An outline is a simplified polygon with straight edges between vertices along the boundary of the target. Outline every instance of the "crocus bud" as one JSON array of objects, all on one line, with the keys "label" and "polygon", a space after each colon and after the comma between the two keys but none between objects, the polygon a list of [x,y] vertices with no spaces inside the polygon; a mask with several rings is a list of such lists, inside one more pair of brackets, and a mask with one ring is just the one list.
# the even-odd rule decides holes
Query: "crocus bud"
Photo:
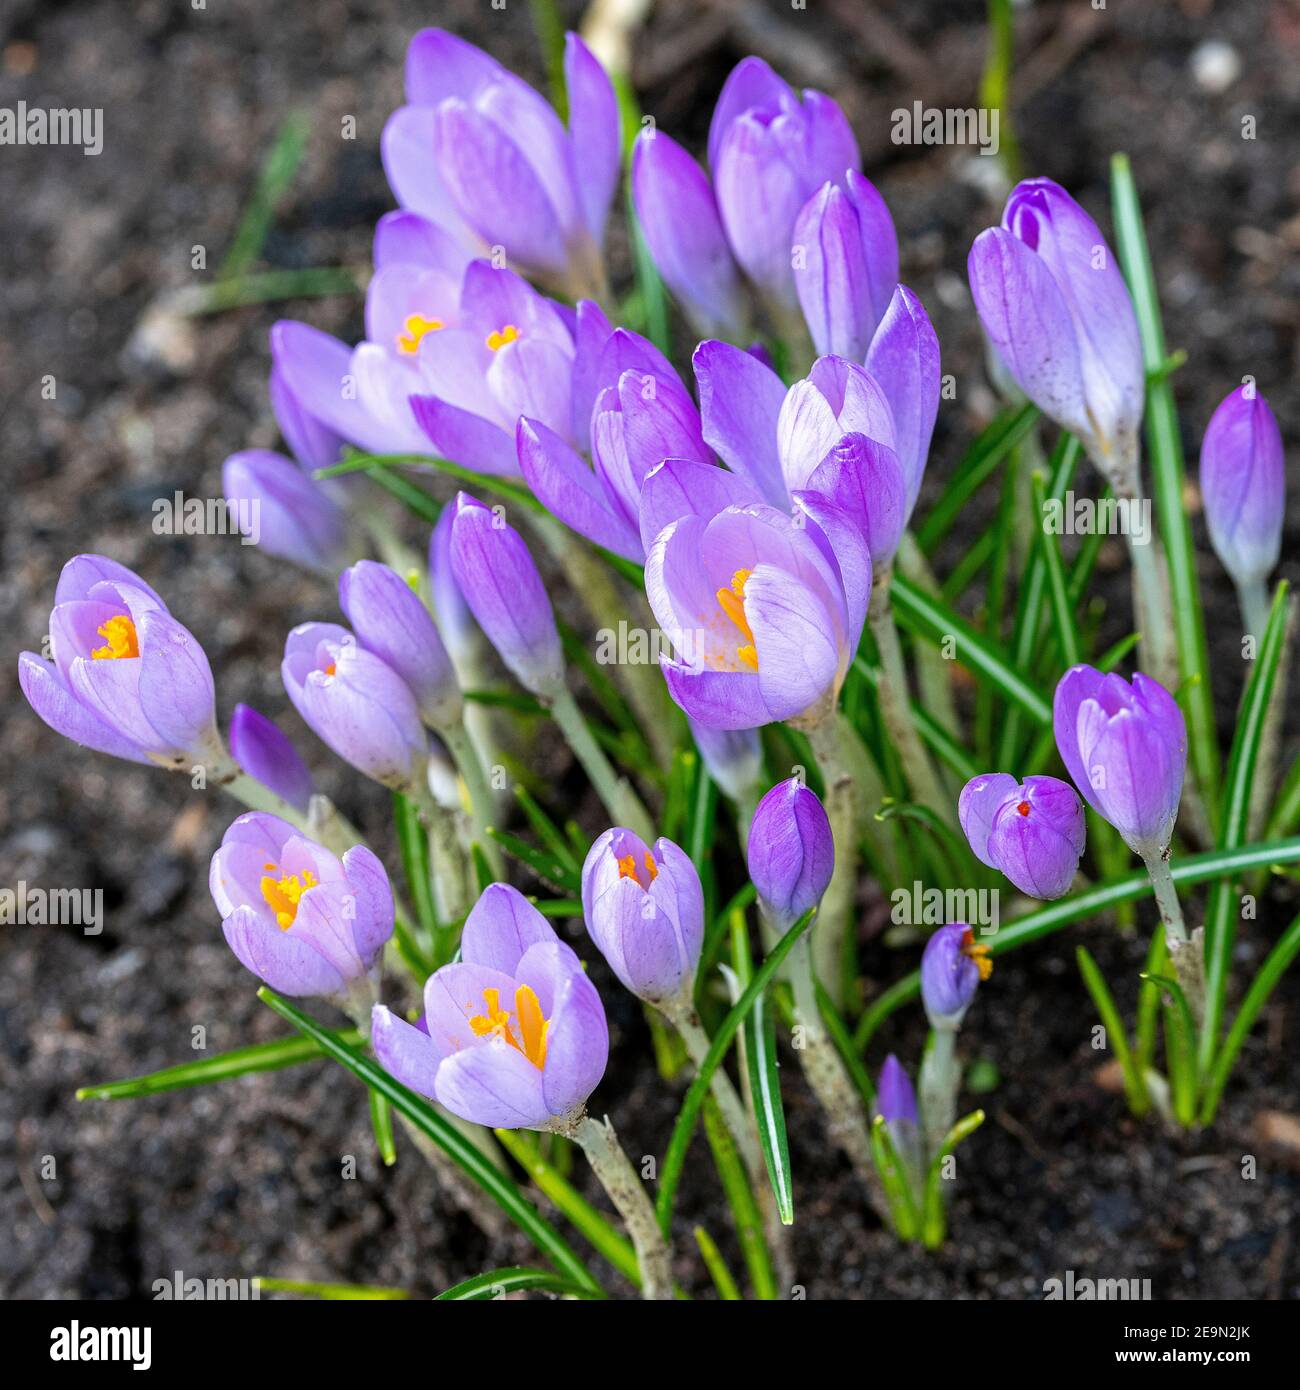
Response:
[{"label": "crocus bud", "polygon": [[829,820],[818,796],[796,777],[776,784],[758,803],[749,829],[746,852],[750,876],[765,911],[778,930],[785,930],[819,903],[830,882],[834,868],[835,848]]},{"label": "crocus bud", "polygon": [[339,757],[382,784],[403,791],[417,784],[427,761],[426,740],[415,699],[405,682],[380,658],[360,647],[352,633],[336,624],[306,623],[292,630],[287,638],[281,672],[286,691],[304,721]]},{"label": "crocus bud", "polygon": [[274,990],[293,997],[326,996],[344,1000],[354,996],[374,967],[394,928],[394,900],[384,868],[372,851],[358,844],[339,858],[276,816],[257,812],[240,815],[227,830],[210,864],[209,887],[222,919],[225,938],[239,960]]},{"label": "crocus bud", "polygon": [[706,769],[713,780],[731,800],[743,805],[762,774],[762,748],[757,730],[717,730],[689,720],[691,732]]},{"label": "crocus bud", "polygon": [[236,705],[230,722],[229,743],[231,755],[240,768],[297,809],[306,813],[313,790],[312,776],[290,739],[270,720],[251,707],[242,703]]},{"label": "crocus bud", "polygon": [[122,758],[174,768],[221,762],[226,755],[215,723],[214,683],[207,658],[196,638],[170,615],[161,597],[130,570],[105,556],[80,555],[67,562],[61,573],[48,626],[51,662],[30,651],[19,657],[19,684],[35,712],[55,731],[87,747]]},{"label": "crocus bud", "polygon": [[862,361],[898,282],[899,256],[895,227],[883,199],[871,183],[855,171],[840,172],[844,187],[828,182],[803,205],[793,229],[794,273],[799,301],[817,353],[838,355]]},{"label": "crocus bud", "polygon": [[373,1010],[372,1039],[377,1059],[400,1083],[441,1104],[458,1117],[486,1127],[544,1129],[581,1107],[604,1074],[608,1053],[608,1029],[601,1000],[574,952],[558,938],[548,921],[514,888],[497,882],[487,888],[464,922],[460,961],[440,968],[425,986],[423,1029],[408,1024],[380,1005]]},{"label": "crocus bud", "polygon": [[1022,390],[1044,413],[1080,438],[1094,461],[1121,496],[1133,497],[1137,486],[1137,434],[1143,411],[1145,375],[1136,314],[1119,266],[1096,224],[1067,192],[1049,179],[1020,182],[1009,197],[1000,228],[985,230],[976,240],[967,261],[972,294],[988,337]]},{"label": "crocus bud", "polygon": [[1227,396],[1214,413],[1205,432],[1200,459],[1200,484],[1211,543],[1225,568],[1243,592],[1259,586],[1279,561],[1285,505],[1284,451],[1279,425],[1265,398],[1252,386],[1242,386]]},{"label": "crocus bud", "polygon": [[222,465],[223,497],[232,504],[243,534],[268,553],[312,571],[334,574],[347,551],[347,516],[326,489],[306,475],[298,465],[284,455],[265,450],[249,450],[230,455]]},{"label": "crocus bud", "polygon": [[894,1126],[904,1122],[914,1125],[918,1122],[918,1111],[916,1093],[906,1071],[892,1052],[886,1058],[879,1076],[877,1091],[877,1111],[889,1126]]},{"label": "crocus bud", "polygon": [[1115,673],[1105,675],[1088,665],[1079,665],[1068,670],[1057,685],[1052,711],[1057,748],[1078,790],[1099,815],[1117,829],[1130,848],[1147,860],[1162,853],[1169,844],[1180,801],[1187,755],[1187,738],[1184,717],[1176,701],[1161,684],[1139,672],[1130,683]]},{"label": "crocus bud", "polygon": [[959,1027],[980,982],[988,978],[993,968],[988,945],[976,943],[971,927],[964,923],[954,923],[939,927],[930,938],[923,953],[920,969],[922,999],[929,1022],[937,1030],[954,1030]]},{"label": "crocus bud", "polygon": [[458,668],[471,662],[477,635],[477,629],[470,611],[455,579],[451,558],[450,547],[454,507],[444,506],[430,536],[428,555],[428,568],[432,605],[440,633]]},{"label": "crocus bud", "polygon": [[699,876],[690,858],[674,843],[661,837],[651,849],[631,830],[613,827],[600,835],[590,848],[582,870],[582,902],[588,933],[625,988],[654,1005],[690,995],[703,943],[704,927],[704,898]]},{"label": "crocus bud", "polygon": [[416,593],[394,570],[378,562],[362,560],[339,576],[339,602],[361,646],[384,661],[409,687],[426,722],[437,730],[458,722],[463,705],[451,661],[430,612]]},{"label": "crocus bud", "polygon": [[524,541],[496,509],[490,509],[462,492],[455,498],[451,540],[451,558],[456,581],[477,622],[512,673],[533,694],[546,701],[559,693],[564,683],[563,656],[552,607],[540,575]]},{"label": "crocus bud", "polygon": [[961,826],[977,859],[1002,873],[1023,892],[1040,899],[1054,899],[1066,893],[1073,881],[1086,839],[1083,805],[1072,787],[1056,778],[1032,775],[1019,784],[1010,774],[994,773],[972,778],[960,792],[958,809]]}]

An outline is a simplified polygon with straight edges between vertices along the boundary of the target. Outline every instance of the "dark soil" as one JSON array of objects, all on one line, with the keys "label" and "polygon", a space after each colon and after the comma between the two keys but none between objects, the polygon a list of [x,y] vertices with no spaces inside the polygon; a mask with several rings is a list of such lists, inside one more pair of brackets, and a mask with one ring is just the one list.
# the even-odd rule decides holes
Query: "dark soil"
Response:
[{"label": "dark soil", "polygon": [[[409,1144],[392,1171],[376,1160],[363,1093],[326,1063],[145,1101],[78,1105],[75,1087],[189,1060],[196,1026],[213,1052],[283,1033],[220,938],[205,871],[232,808],[171,778],[81,751],[48,732],[24,706],[13,678],[17,651],[40,645],[59,567],[71,553],[101,550],[142,571],[204,642],[217,675],[221,720],[245,700],[292,727],[327,790],[376,838],[387,817],[385,796],[340,769],[296,722],[278,681],[280,641],[291,624],[334,612],[322,587],[229,540],[154,536],[149,505],[160,495],[215,496],[226,453],[275,440],[265,389],[268,326],[283,313],[356,337],[360,303],[339,298],[243,310],[197,320],[191,334],[142,349],[137,328],[160,293],[190,285],[193,246],[220,263],[268,145],[291,109],[306,109],[313,129],[305,165],[264,249],[268,266],[365,265],[373,220],[390,206],[376,150],[383,118],[400,100],[403,46],[421,24],[445,23],[541,81],[527,7],[389,0],[210,0],[204,11],[161,0],[106,5],[10,0],[0,21],[0,102],[104,107],[104,153],[0,147],[0,394],[6,488],[0,592],[4,633],[0,885],[102,886],[108,925],[96,938],[64,928],[6,927],[0,941],[0,1289],[7,1297],[146,1297],[155,1278],[277,1276],[393,1284],[425,1296],[472,1272],[529,1258],[522,1241],[490,1242],[440,1194]],[[1112,980],[1135,981],[1144,941],[1095,922],[1001,961],[963,1031],[966,1052],[997,1067],[987,1124],[962,1152],[949,1247],[934,1257],[901,1250],[866,1211],[788,1057],[784,1077],[796,1180],[795,1277],[811,1297],[1037,1298],[1050,1277],[1150,1278],[1155,1298],[1291,1298],[1300,1292],[1292,1225],[1300,1157],[1276,1138],[1297,1108],[1299,975],[1280,987],[1245,1049],[1214,1133],[1187,1139],[1135,1123],[1099,1078],[1091,1009],[1074,971],[1073,946],[1085,938]],[[1026,171],[1057,177],[1107,223],[1107,156],[1117,148],[1132,154],[1156,254],[1170,346],[1191,354],[1176,380],[1190,460],[1214,404],[1249,372],[1270,398],[1295,449],[1300,228],[1300,10],[1282,0],[1189,0],[1161,5],[1043,3],[1021,19],[1018,125]],[[725,71],[749,50],[844,102],[901,232],[905,276],[931,308],[959,394],[941,415],[929,485],[938,484],[993,408],[963,270],[971,237],[997,217],[973,152],[889,143],[889,111],[903,105],[974,106],[984,47],[980,2],[820,0],[801,13],[779,3],[662,0],[635,48],[644,109],[698,145]],[[655,1077],[641,1014],[594,960],[614,1032],[611,1069],[598,1094],[632,1153],[663,1153],[679,1096]],[[1191,483],[1222,730],[1228,736],[1241,679],[1235,599],[1205,542]],[[703,1222],[739,1267],[702,1143],[683,1181],[677,1236],[680,1279],[701,1291],[689,1226]],[[1295,912],[1294,895],[1275,889],[1239,946],[1243,976]],[[1197,86],[1191,56],[1207,38],[1231,44],[1242,70],[1222,94]],[[873,1068],[891,1047],[911,1064],[924,1038],[918,1009],[895,1018],[872,1049]],[[1096,588],[1113,601],[1103,632],[1125,631],[1127,582],[1108,552]],[[899,976],[914,959],[870,941],[862,952],[870,989]],[[1300,499],[1293,472],[1283,573],[1295,581]],[[556,804],[580,791],[555,765]],[[358,118],[355,143],[337,138],[343,116]]]}]

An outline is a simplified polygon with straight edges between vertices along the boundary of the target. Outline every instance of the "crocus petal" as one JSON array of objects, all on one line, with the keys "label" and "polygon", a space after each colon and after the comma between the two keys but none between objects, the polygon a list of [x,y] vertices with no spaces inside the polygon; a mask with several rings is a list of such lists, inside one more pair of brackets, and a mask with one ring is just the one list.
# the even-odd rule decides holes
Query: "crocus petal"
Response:
[{"label": "crocus petal", "polygon": [[845,511],[855,522],[864,536],[874,565],[882,571],[890,564],[904,529],[907,500],[905,479],[897,456],[892,449],[856,433],[842,436],[810,476],[808,490],[822,495]]},{"label": "crocus petal", "polygon": [[277,992],[292,997],[328,996],[342,993],[346,987],[343,975],[311,942],[293,931],[281,931],[273,920],[247,907],[240,907],[222,922],[223,933],[233,952],[243,965]]},{"label": "crocus petal", "polygon": [[1277,420],[1264,397],[1253,387],[1241,386],[1221,402],[1207,426],[1200,455],[1200,481],[1206,522],[1212,544],[1223,565],[1238,585],[1246,588],[1262,581],[1276,565],[1280,556],[1285,508],[1285,474],[1283,442]]},{"label": "crocus petal", "polygon": [[989,855],[988,844],[995,815],[1008,798],[1017,791],[1019,785],[1014,777],[1005,773],[992,773],[978,776],[968,781],[962,789],[958,801],[958,815],[961,826],[973,853],[986,867],[999,867]]},{"label": "crocus petal", "polygon": [[54,665],[32,652],[22,652],[19,659],[19,683],[24,695],[35,712],[51,729],[76,743],[96,751],[145,764],[151,761],[146,751],[126,732],[111,723],[105,715],[81,701],[69,687]]},{"label": "crocus petal", "polygon": [[385,214],[376,225],[373,247],[373,259],[377,271],[392,265],[407,265],[435,271],[459,283],[472,257],[472,252],[463,241],[442,225],[415,212],[400,210]]},{"label": "crocus petal", "polygon": [[564,63],[569,112],[569,124],[579,196],[588,230],[598,246],[603,243],[605,226],[618,180],[621,162],[621,117],[616,95],[608,74],[583,41],[575,33],[567,33],[565,41]]},{"label": "crocus petal", "polygon": [[166,605],[158,594],[133,571],[106,556],[91,554],[80,554],[67,561],[62,568],[56,587],[54,603],[56,607],[67,602],[88,598],[97,585],[104,583],[126,584],[143,591],[157,607],[166,610]]},{"label": "crocus petal", "polygon": [[462,957],[467,963],[488,967],[510,975],[515,975],[521,957],[533,946],[543,942],[556,942],[558,938],[546,918],[516,889],[509,885],[495,882],[486,888],[467,917],[462,934]]},{"label": "crocus petal", "polygon": [[440,455],[462,466],[486,474],[508,477],[518,472],[518,462],[512,435],[496,423],[432,396],[416,395],[411,397],[410,404],[417,423]]},{"label": "crocus petal", "polygon": [[222,491],[238,519],[251,521],[245,533],[269,554],[316,572],[334,573],[345,549],[347,536],[346,515],[325,490],[289,459],[271,451],[251,450],[230,455],[222,465]]},{"label": "crocus petal", "polygon": [[[608,1061],[609,1034],[603,1006],[596,988],[579,968],[569,974],[554,999],[548,1038],[546,1062],[542,1075],[545,1106],[550,1115],[558,1117],[567,1114],[587,1099],[603,1077]],[[555,948],[535,948],[529,959],[540,949],[554,952]]]},{"label": "crocus petal", "polygon": [[1095,697],[1103,679],[1101,673],[1091,666],[1079,665],[1068,669],[1057,684],[1053,701],[1053,727],[1058,751],[1074,785],[1092,807],[1102,815],[1101,809],[1094,797],[1091,780],[1080,752],[1077,733],[1079,708],[1084,701]]},{"label": "crocus petal", "polygon": [[735,672],[691,669],[674,660],[665,660],[662,669],[671,697],[691,719],[707,727],[725,730],[758,729],[785,715],[775,716],[765,703],[758,679],[754,676]]},{"label": "crocus petal", "polygon": [[716,168],[721,142],[732,122],[748,110],[755,108],[780,108],[796,105],[797,98],[793,90],[762,58],[750,55],[741,60],[730,72],[718,97],[711,120],[708,143],[709,166]]},{"label": "crocus petal", "polygon": [[794,778],[777,784],[759,802],[747,832],[746,855],[750,876],[767,911],[783,931],[820,902],[833,876],[835,848],[829,819],[819,798],[807,786]]},{"label": "crocus petal", "polygon": [[932,1027],[953,1029],[959,1025],[973,998],[980,981],[980,970],[968,952],[971,929],[965,922],[943,925],[933,933],[922,955],[920,974],[923,1004]]},{"label": "crocus petal", "polygon": [[491,1128],[542,1128],[552,1116],[543,1091],[543,1073],[518,1050],[501,1038],[490,1038],[480,1044],[449,1056],[438,1068],[436,1099],[452,1113],[465,1120]]},{"label": "crocus petal", "polygon": [[647,552],[655,538],[668,525],[684,516],[695,516],[708,520],[727,507],[761,499],[747,480],[739,475],[711,464],[668,457],[647,475],[641,494],[641,541]]},{"label": "crocus petal", "polygon": [[164,612],[156,610],[146,613],[138,624],[140,651],[139,695],[142,713],[166,744],[200,756],[213,757],[222,747],[215,726],[215,693],[211,668],[201,645],[188,629]]},{"label": "crocus petal", "polygon": [[749,480],[754,489],[775,506],[786,505],[787,491],[777,445],[778,427],[787,391],[779,376],[750,353],[727,343],[710,340],[699,344],[692,359],[699,392],[703,439],[727,464],[733,472]]},{"label": "crocus petal", "polygon": [[290,739],[270,720],[251,707],[241,703],[236,705],[230,724],[229,745],[232,756],[240,768],[296,808],[305,813],[313,790],[312,776]]},{"label": "crocus petal", "polygon": [[431,1099],[436,1095],[436,1077],[443,1055],[428,1033],[398,1018],[386,1006],[376,1005],[372,1011],[371,1038],[377,1061],[399,1082],[416,1093]]},{"label": "crocus petal", "polygon": [[342,864],[354,903],[353,933],[356,950],[363,964],[369,969],[381,949],[391,936],[394,928],[395,908],[391,884],[381,862],[367,846],[356,845],[343,855]]}]

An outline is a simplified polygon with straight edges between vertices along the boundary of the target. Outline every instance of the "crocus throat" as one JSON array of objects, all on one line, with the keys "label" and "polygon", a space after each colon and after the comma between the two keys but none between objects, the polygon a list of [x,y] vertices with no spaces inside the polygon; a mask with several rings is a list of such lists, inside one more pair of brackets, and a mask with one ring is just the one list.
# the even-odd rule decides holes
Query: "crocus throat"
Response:
[{"label": "crocus throat", "polygon": [[426,317],[414,312],[404,320],[403,327],[405,331],[397,335],[397,345],[400,352],[410,355],[416,354],[424,337],[445,327],[443,320]]},{"label": "crocus throat", "polygon": [[495,352],[510,343],[517,341],[521,335],[517,327],[512,324],[506,324],[499,330],[495,330],[489,334],[486,340],[486,344],[489,349]]},{"label": "crocus throat", "polygon": [[109,619],[97,629],[97,634],[105,638],[106,645],[92,650],[91,654],[92,660],[134,658],[140,656],[137,631],[131,618],[120,614]]},{"label": "crocus throat", "polygon": [[744,605],[745,586],[753,570],[741,568],[733,573],[730,588],[721,588],[716,591],[717,600],[724,614],[748,641],[737,647],[737,658],[752,670],[758,671],[758,660],[753,633],[747,618]]},{"label": "crocus throat", "polygon": [[[282,931],[288,930],[295,921],[299,902],[304,893],[310,888],[316,886],[318,881],[313,873],[308,870],[299,875],[282,875],[278,878],[264,876],[260,883],[263,898],[275,914],[278,925]],[[276,866],[272,864],[265,867],[274,871]]]},{"label": "crocus throat", "polygon": [[[520,1052],[539,1070],[545,1066],[549,1021],[544,1017],[535,991],[527,985],[519,985],[515,993],[515,1014],[500,1007],[500,991],[495,988],[484,989],[483,994],[486,1012],[469,1018],[470,1025],[477,1036],[496,1035]],[[512,1027],[512,1017],[517,1021]]]},{"label": "crocus throat", "polygon": [[648,889],[649,885],[657,878],[659,871],[651,853],[647,851],[644,855],[644,869],[649,878],[642,880],[641,872],[636,863],[635,855],[631,853],[618,858],[619,877],[631,879],[644,889]]},{"label": "crocus throat", "polygon": [[975,942],[972,930],[968,928],[962,937],[961,952],[976,965],[981,981],[986,981],[992,973],[993,963],[990,954],[990,947],[986,944]]},{"label": "crocus throat", "polygon": [[1031,809],[1030,803],[1026,801],[1021,801],[1016,808],[1017,812],[1023,817],[1028,817],[1030,813]]}]

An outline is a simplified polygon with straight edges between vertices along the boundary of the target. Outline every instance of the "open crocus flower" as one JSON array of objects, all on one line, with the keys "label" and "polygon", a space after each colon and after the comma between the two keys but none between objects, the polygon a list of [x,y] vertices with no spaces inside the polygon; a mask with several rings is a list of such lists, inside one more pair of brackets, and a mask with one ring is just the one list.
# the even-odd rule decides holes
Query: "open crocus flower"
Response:
[{"label": "open crocus flower", "polygon": [[699,876],[690,858],[672,841],[660,837],[650,849],[633,831],[615,827],[600,835],[589,850],[582,871],[582,898],[584,917],[590,936],[626,989],[656,1006],[691,994],[704,936],[704,898]]},{"label": "open crocus flower", "polygon": [[655,129],[639,135],[633,162],[633,196],[649,249],[666,283],[704,332],[723,327],[733,337],[740,326],[742,312],[735,268],[737,263],[765,296],[786,310],[798,310],[791,256],[793,233],[801,208],[827,183],[843,187],[847,172],[859,170],[861,156],[847,120],[835,101],[816,91],[804,91],[802,98],[760,58],[748,57],[727,78],[714,111],[707,149],[713,185],[692,158]]},{"label": "open crocus flower", "polygon": [[368,978],[394,928],[394,900],[384,868],[371,850],[358,844],[339,858],[273,814],[253,813],[242,814],[228,828],[210,864],[209,887],[222,919],[224,937],[240,961],[274,990],[293,997],[324,996],[347,1001],[366,993]]},{"label": "open crocus flower", "polygon": [[213,675],[198,639],[171,616],[161,597],[131,570],[107,557],[85,554],[69,560],[60,574],[48,627],[52,662],[29,650],[19,657],[19,684],[31,706],[49,727],[80,744],[121,758],[173,768],[224,763],[226,755],[216,727]]},{"label": "open crocus flower", "polygon": [[222,466],[222,493],[229,502],[257,508],[256,542],[270,554],[308,569],[333,575],[344,561],[349,531],[338,485],[312,479],[313,470],[336,463],[342,441],[338,434],[304,410],[279,370],[273,368],[270,381],[270,397],[275,418],[292,457],[268,449],[244,450],[227,457]]},{"label": "open crocus flower", "polygon": [[655,617],[679,654],[662,665],[671,696],[698,723],[718,729],[758,728],[770,722],[800,718],[816,721],[832,708],[862,631],[871,584],[871,561],[864,541],[846,513],[820,499],[799,497],[806,510],[799,522],[767,503],[746,503],[682,517],[666,526],[649,549],[645,573],[646,592]]},{"label": "open crocus flower", "polygon": [[1029,776],[1021,783],[1007,773],[978,775],[962,788],[958,806],[960,823],[974,854],[981,862],[1004,873],[1020,890],[1040,899],[1055,899],[1067,892],[1075,876],[1086,838],[1083,806],[1073,788],[1058,779],[1046,776]]},{"label": "open crocus flower", "polygon": [[487,1127],[545,1129],[578,1111],[604,1074],[608,1055],[608,1029],[601,1000],[571,948],[561,942],[546,919],[515,888],[499,883],[488,886],[465,921],[459,962],[442,967],[427,982],[424,993],[424,1031],[401,1020],[381,1005],[373,1011],[372,1038],[377,1058],[398,1081],[464,1119]]},{"label": "open crocus flower", "polygon": [[1121,498],[1135,496],[1137,488],[1137,435],[1144,405],[1145,377],[1139,331],[1131,297],[1118,264],[1095,222],[1063,188],[1047,178],[1022,181],[1010,194],[1000,227],[981,232],[969,253],[968,268],[972,293],[987,335],[1021,390],[1049,417],[1078,436]]},{"label": "open crocus flower", "polygon": [[340,757],[371,778],[398,791],[420,785],[427,760],[427,744],[416,699],[404,681],[379,657],[361,647],[350,630],[331,623],[305,623],[289,632],[280,671],[288,696],[308,726]]},{"label": "open crocus flower", "polygon": [[1222,401],[1207,426],[1200,455],[1200,482],[1207,525],[1214,550],[1237,586],[1249,630],[1261,638],[1267,617],[1263,584],[1280,557],[1285,505],[1284,449],[1278,422],[1264,397],[1252,386],[1241,386]]},{"label": "open crocus flower", "polygon": [[569,113],[568,131],[552,107],[532,88],[481,50],[443,30],[426,28],[412,39],[406,57],[406,104],[391,116],[382,135],[382,157],[392,191],[402,206],[428,218],[478,255],[498,247],[526,273],[548,278],[575,296],[594,293],[603,281],[600,256],[610,205],[617,185],[621,151],[619,107],[610,79],[580,37],[567,34],[564,63]]},{"label": "open crocus flower", "polygon": [[1052,709],[1057,748],[1078,790],[1099,815],[1117,829],[1127,844],[1145,859],[1159,858],[1168,847],[1179,807],[1187,757],[1187,737],[1184,717],[1176,701],[1160,683],[1139,672],[1129,681],[1114,673],[1104,675],[1088,665],[1079,665],[1066,672],[1057,685]]},{"label": "open crocus flower", "polygon": [[931,1026],[936,1030],[951,1031],[958,1028],[981,981],[988,979],[992,971],[990,948],[975,941],[971,927],[964,923],[951,923],[938,928],[929,940],[923,953],[920,969],[922,1000]]}]

